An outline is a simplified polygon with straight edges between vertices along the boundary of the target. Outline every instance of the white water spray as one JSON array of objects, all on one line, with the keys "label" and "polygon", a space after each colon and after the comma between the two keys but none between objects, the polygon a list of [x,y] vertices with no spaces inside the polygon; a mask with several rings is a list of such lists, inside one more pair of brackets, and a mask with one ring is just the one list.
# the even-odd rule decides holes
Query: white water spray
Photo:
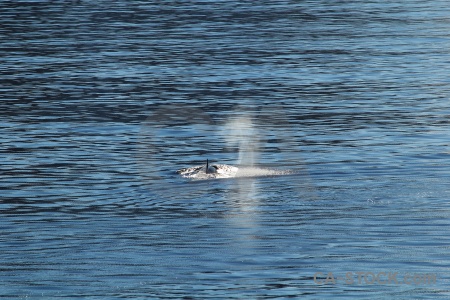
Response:
[{"label": "white water spray", "polygon": [[291,172],[286,171],[258,168],[261,147],[261,142],[259,130],[255,125],[251,116],[244,113],[245,114],[235,115],[230,117],[224,126],[223,133],[226,143],[228,147],[238,147],[239,149],[237,164],[239,165],[239,169],[235,177],[251,177],[275,175],[285,175]]},{"label": "white water spray", "polygon": [[238,165],[252,167],[258,162],[259,154],[259,134],[253,123],[252,117],[248,115],[240,115],[238,116],[233,116],[229,118],[224,127],[224,134],[227,146],[230,147],[234,147],[238,146],[239,152],[237,163]]}]

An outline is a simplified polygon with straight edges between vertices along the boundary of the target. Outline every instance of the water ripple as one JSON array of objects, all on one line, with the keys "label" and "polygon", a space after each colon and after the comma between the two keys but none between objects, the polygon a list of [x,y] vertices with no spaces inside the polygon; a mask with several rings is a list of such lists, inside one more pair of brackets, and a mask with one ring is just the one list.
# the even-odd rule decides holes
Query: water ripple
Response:
[{"label": "water ripple", "polygon": [[[449,41],[448,2],[440,0],[391,3],[372,1],[361,3],[319,1],[315,2],[267,1],[249,4],[233,1],[169,1],[163,2],[97,1],[1,1],[0,127],[2,164],[0,168],[0,265],[1,297],[179,298],[197,296],[201,298],[343,297],[348,298],[448,298],[449,165]],[[177,178],[174,169],[204,163],[206,157],[218,163],[244,165],[259,169],[293,170],[293,175],[194,182]],[[314,280],[315,272],[345,276],[346,272],[399,272],[399,278],[409,274],[438,274],[435,284],[348,285],[341,283],[319,286]]]}]

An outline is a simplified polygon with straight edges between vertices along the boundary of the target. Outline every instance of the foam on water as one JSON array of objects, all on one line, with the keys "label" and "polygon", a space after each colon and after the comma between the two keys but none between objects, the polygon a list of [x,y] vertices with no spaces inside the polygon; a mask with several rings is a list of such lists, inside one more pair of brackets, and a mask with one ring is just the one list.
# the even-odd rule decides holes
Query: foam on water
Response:
[{"label": "foam on water", "polygon": [[252,167],[241,167],[236,174],[235,177],[252,177],[271,176],[288,175],[293,174],[293,172],[289,170],[281,170],[264,168]]}]

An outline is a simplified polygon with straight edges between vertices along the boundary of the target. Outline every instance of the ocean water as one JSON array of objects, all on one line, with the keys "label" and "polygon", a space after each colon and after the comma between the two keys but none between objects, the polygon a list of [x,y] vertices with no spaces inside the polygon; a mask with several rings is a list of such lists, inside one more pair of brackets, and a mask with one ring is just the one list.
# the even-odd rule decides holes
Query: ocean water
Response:
[{"label": "ocean water", "polygon": [[[292,298],[393,299],[448,299],[450,292],[450,141],[450,20],[447,1],[296,1],[172,1],[1,1],[0,6],[0,229],[0,299],[76,298],[91,299],[117,298],[252,299]],[[207,160],[254,170],[276,170],[287,175],[246,177],[212,180],[187,180],[176,175],[175,169],[202,164]]]}]

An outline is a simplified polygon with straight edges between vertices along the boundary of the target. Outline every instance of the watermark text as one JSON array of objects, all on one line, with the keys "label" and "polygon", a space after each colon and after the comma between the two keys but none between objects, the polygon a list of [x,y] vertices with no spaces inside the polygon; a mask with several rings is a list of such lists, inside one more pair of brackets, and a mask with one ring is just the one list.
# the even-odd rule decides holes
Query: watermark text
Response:
[{"label": "watermark text", "polygon": [[397,285],[403,284],[412,285],[429,285],[436,284],[437,276],[435,273],[405,273],[401,274],[398,272],[366,272],[360,271],[358,272],[347,272],[343,275],[334,274],[333,272],[316,272],[313,278],[314,282],[319,285],[334,285],[338,284],[357,285],[386,285],[390,284]]}]

